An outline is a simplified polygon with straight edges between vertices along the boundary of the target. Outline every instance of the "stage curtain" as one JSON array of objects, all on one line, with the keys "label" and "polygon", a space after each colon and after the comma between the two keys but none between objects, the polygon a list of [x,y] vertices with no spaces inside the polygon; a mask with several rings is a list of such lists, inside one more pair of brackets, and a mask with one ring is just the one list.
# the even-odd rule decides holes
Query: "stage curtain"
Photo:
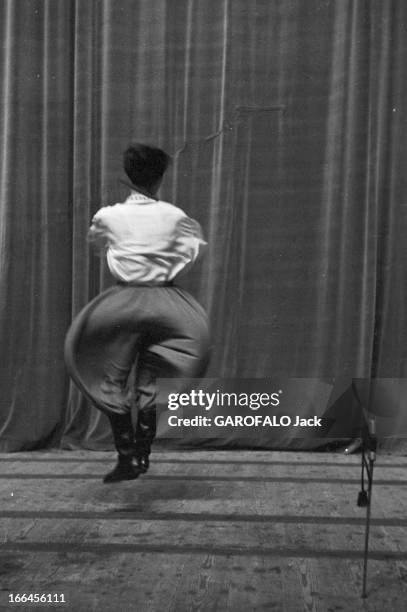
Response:
[{"label": "stage curtain", "polygon": [[208,376],[249,378],[276,377],[314,378],[325,381],[370,377],[407,378],[406,319],[404,312],[407,215],[406,154],[407,86],[403,68],[407,54],[407,4],[402,0],[141,0],[0,0],[1,47],[0,134],[1,163],[0,234],[1,450],[19,450],[59,443],[101,448],[111,443],[106,419],[88,406],[68,383],[63,362],[63,339],[71,320],[84,304],[112,281],[99,259],[90,254],[85,238],[91,216],[100,206],[125,199],[120,154],[131,140],[157,144],[173,155],[173,163],[160,194],[200,221],[210,244],[208,256],[184,283],[208,309],[212,323],[213,356]]}]

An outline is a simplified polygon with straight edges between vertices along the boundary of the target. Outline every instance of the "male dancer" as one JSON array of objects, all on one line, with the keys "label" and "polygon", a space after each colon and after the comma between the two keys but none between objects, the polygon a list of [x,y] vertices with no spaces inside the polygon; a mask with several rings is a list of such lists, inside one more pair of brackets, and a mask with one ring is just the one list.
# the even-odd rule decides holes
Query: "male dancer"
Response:
[{"label": "male dancer", "polygon": [[[194,263],[205,245],[199,224],[175,206],[157,199],[156,195],[169,162],[169,156],[160,149],[135,143],[124,152],[124,169],[132,184],[131,194],[124,202],[101,208],[93,218],[89,234],[90,243],[106,250],[107,264],[117,283],[92,300],[74,320],[67,335],[65,346],[65,360],[71,377],[90,402],[109,417],[119,458],[115,468],[105,476],[104,483],[134,479],[149,468],[149,456],[156,429],[155,394],[155,378],[192,378],[202,376],[207,365],[209,351],[207,317],[201,306],[186,292],[173,284],[174,279]],[[129,389],[129,375],[135,364],[135,390]],[[134,432],[131,406],[137,405],[137,422]],[[133,465],[134,456],[138,465]]]}]

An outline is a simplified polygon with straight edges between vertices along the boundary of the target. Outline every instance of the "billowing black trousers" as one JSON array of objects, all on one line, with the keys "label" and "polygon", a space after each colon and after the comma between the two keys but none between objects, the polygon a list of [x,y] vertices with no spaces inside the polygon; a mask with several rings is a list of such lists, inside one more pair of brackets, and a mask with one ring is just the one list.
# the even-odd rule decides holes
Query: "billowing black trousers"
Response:
[{"label": "billowing black trousers", "polygon": [[[204,374],[209,359],[209,337],[206,313],[189,293],[175,286],[146,287],[117,284],[96,297],[75,318],[67,334],[65,345],[65,361],[70,376],[89,401],[109,417],[112,427],[116,447],[120,456],[149,454],[156,429],[156,418],[155,403],[157,378],[197,378]],[[133,437],[133,428],[135,435],[135,447]],[[134,381],[130,375],[134,371]]]}]

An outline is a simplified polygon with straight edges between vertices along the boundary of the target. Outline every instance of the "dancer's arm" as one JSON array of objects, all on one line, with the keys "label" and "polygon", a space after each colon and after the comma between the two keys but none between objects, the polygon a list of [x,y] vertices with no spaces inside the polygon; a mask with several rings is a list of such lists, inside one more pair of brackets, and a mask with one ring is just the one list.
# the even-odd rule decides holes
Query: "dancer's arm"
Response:
[{"label": "dancer's arm", "polygon": [[88,243],[98,251],[104,250],[107,246],[108,241],[107,234],[107,229],[105,225],[102,220],[95,215],[92,221],[92,224],[88,231],[87,238]]},{"label": "dancer's arm", "polygon": [[191,218],[185,215],[177,223],[175,244],[177,253],[181,256],[184,261],[184,266],[182,270],[182,273],[186,272],[203,253],[207,247],[207,242],[204,240],[201,228],[198,222]]}]

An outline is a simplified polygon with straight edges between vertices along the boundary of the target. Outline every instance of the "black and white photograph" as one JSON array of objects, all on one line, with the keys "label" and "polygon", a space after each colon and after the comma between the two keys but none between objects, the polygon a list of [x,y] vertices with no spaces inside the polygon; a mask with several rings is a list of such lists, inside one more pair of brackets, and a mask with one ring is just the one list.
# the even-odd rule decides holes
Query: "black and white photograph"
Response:
[{"label": "black and white photograph", "polygon": [[407,313],[407,2],[403,0],[0,0],[0,611],[45,610],[84,612],[400,612],[407,606]]}]

